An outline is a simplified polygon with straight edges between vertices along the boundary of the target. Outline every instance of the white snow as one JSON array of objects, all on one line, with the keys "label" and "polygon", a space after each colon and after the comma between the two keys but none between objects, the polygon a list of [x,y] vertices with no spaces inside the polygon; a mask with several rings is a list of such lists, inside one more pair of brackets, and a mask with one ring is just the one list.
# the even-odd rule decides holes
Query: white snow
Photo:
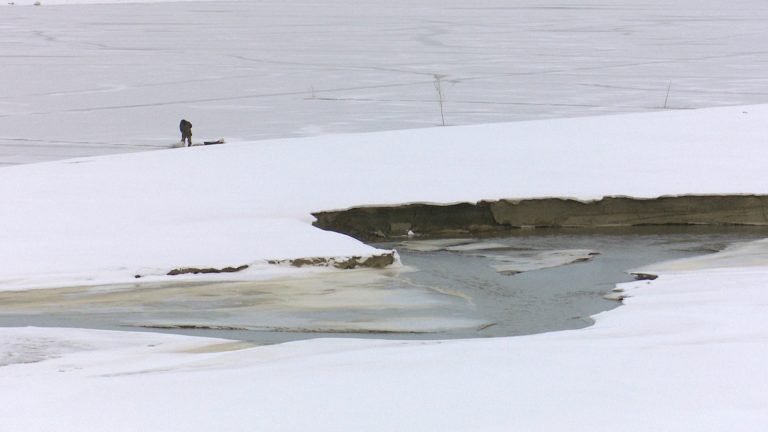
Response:
[{"label": "white snow", "polygon": [[[301,14],[287,2],[220,2],[179,9],[178,4],[106,5],[0,9],[2,163],[9,164],[168,146],[177,138],[174,125],[191,110],[197,131],[225,127],[229,144],[97,158],[84,158],[0,169],[0,290],[131,281],[136,273],[153,282],[172,267],[251,265],[247,272],[206,278],[262,278],[285,274],[287,267],[266,265],[265,259],[372,254],[376,250],[346,237],[312,228],[310,212],[358,205],[558,196],[592,200],[609,194],[642,197],[683,194],[764,193],[768,105],[616,116],[257,141],[289,129],[290,136],[429,125],[437,122],[431,75],[440,72],[457,81],[446,98],[448,121],[463,124],[536,117],[658,109],[670,79],[675,108],[765,101],[764,38],[766,8],[763,2],[718,3],[641,1],[628,5],[600,0],[586,6],[533,1],[513,5],[490,0],[477,6],[458,2],[434,15],[436,8],[348,8],[345,3],[302,3]],[[0,431],[393,431],[760,431],[768,425],[766,365],[768,361],[768,241],[759,241],[709,256],[640,269],[661,277],[621,285],[625,306],[599,315],[591,328],[523,337],[432,342],[323,339],[261,347],[229,341],[154,334],[42,328],[0,328]],[[338,27],[352,44],[338,48]],[[560,19],[532,19],[552,12]],[[595,90],[584,102],[584,88]]]},{"label": "white snow", "polygon": [[[2,345],[41,350],[33,356],[0,369],[0,381],[9,392],[0,393],[0,413],[6,430],[46,431],[54,424],[57,431],[99,430],[208,431],[270,430],[274,431],[405,430],[498,431],[518,430],[627,431],[669,430],[684,431],[756,431],[768,424],[768,412],[765,408],[768,316],[765,311],[768,260],[753,268],[721,267],[716,257],[688,260],[688,264],[702,263],[696,271],[661,273],[660,279],[621,285],[629,297],[621,308],[596,316],[597,324],[587,329],[522,337],[433,342],[413,342],[322,339],[255,348],[221,345],[224,341],[161,335],[58,329],[1,329]],[[749,260],[768,251],[768,243],[762,242],[729,253]]]},{"label": "white snow", "polygon": [[149,2],[136,4],[58,5],[42,0],[42,7],[0,7],[0,165],[165,148],[180,140],[179,120],[184,117],[193,123],[194,140],[250,141],[259,139],[430,127],[441,123],[432,75],[442,74],[446,123],[458,125],[652,111],[734,105],[768,103],[768,50],[764,50],[768,10],[765,0],[714,1],[686,0],[593,0],[587,3],[564,0],[384,0]]},{"label": "white snow", "polygon": [[[59,329],[2,329],[0,384],[13,391],[0,393],[0,415],[7,430],[45,431],[114,430],[192,431],[415,430],[624,430],[755,431],[768,424],[766,365],[768,242],[760,241],[716,255],[644,270],[662,277],[622,285],[625,306],[596,316],[596,325],[588,329],[514,338],[432,342],[323,339],[256,348],[213,340],[170,336]],[[7,205],[0,217],[3,288],[129,279],[134,272],[155,271],[167,265],[214,265],[252,263],[266,258],[372,252],[371,248],[343,236],[312,228],[309,211],[353,205],[415,201],[453,201],[498,197],[567,196],[585,199],[620,193],[642,196],[687,193],[764,193],[763,170],[766,105],[678,112],[265,141],[26,165],[0,169],[0,196]],[[246,277],[262,277],[258,264]]]},{"label": "white snow", "polygon": [[0,277],[1,289],[132,281],[136,274],[156,280],[173,268],[252,265],[246,272],[226,275],[230,278],[258,278],[287,270],[266,265],[265,260],[322,256],[372,255],[376,250],[345,236],[312,228],[312,212],[359,205],[416,202],[450,202],[554,196],[593,199],[608,195],[647,197],[681,194],[766,193],[763,161],[768,160],[768,146],[763,144],[768,133],[768,105],[671,112],[425,129],[249,142],[16,166],[0,169],[0,197],[6,206],[0,216],[0,256],[4,257]]}]

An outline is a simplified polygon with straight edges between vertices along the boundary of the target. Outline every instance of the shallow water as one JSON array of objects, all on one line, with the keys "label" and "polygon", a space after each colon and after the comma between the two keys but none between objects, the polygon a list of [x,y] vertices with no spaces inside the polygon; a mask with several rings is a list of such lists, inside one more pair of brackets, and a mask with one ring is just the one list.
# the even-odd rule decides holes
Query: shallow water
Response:
[{"label": "shallow water", "polygon": [[405,267],[400,269],[350,271],[326,273],[306,278],[250,282],[136,284],[89,287],[77,287],[0,293],[0,326],[54,326],[167,332],[270,343],[318,337],[364,337],[410,339],[509,336],[583,327],[592,324],[589,316],[619,305],[602,297],[618,283],[633,279],[626,271],[646,264],[718,251],[732,243],[764,238],[768,228],[730,227],[649,227],[593,230],[520,230],[504,238],[409,241],[380,245],[398,249]]}]

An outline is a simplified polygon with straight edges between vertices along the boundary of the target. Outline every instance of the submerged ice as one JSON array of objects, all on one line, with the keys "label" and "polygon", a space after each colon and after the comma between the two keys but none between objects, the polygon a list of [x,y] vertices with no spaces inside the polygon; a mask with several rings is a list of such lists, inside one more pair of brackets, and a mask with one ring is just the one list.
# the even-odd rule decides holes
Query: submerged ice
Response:
[{"label": "submerged ice", "polygon": [[466,239],[438,239],[436,240],[415,240],[402,242],[401,246],[407,250],[422,252],[447,251],[459,253],[469,256],[483,257],[491,260],[491,266],[500,273],[508,275],[583,262],[591,259],[600,253],[592,250],[586,249],[543,250],[539,248],[534,248],[518,245],[512,238],[505,241],[493,241]]}]

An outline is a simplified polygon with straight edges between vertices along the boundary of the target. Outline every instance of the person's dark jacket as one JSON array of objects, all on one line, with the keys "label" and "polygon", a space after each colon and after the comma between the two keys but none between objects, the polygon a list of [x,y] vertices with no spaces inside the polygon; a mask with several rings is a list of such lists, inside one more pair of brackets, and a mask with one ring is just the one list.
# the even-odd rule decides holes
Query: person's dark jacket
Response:
[{"label": "person's dark jacket", "polygon": [[182,119],[179,126],[183,137],[192,136],[192,123],[184,119]]}]

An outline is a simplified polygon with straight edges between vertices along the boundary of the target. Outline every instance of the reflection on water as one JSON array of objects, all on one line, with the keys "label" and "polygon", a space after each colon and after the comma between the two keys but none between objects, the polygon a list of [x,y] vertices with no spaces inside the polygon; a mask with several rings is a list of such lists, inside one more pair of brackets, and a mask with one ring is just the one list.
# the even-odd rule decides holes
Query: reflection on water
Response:
[{"label": "reflection on water", "polygon": [[632,279],[626,272],[642,265],[721,250],[728,244],[765,237],[765,228],[649,227],[594,230],[520,230],[505,238],[482,239],[410,240],[381,246],[398,248],[405,267],[400,269],[342,271],[286,280],[243,282],[134,284],[93,287],[80,287],[0,293],[0,326],[65,326],[109,329],[158,331],[229,338],[268,343],[323,336],[338,336],[436,339],[441,338],[507,336],[582,327],[590,324],[589,316],[618,305],[602,298],[616,283]]}]

